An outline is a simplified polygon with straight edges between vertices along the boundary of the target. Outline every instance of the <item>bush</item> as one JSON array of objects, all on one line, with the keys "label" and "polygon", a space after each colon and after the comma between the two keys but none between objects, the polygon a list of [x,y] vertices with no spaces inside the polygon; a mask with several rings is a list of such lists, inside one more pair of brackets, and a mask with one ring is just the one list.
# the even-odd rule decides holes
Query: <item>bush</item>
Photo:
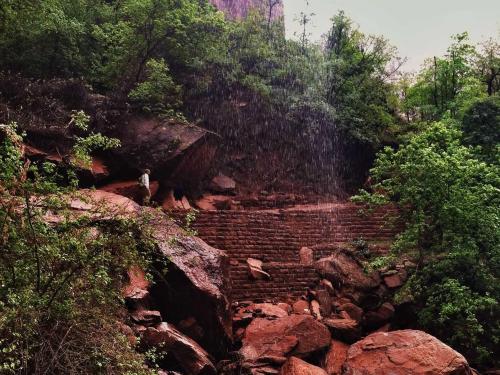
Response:
[{"label": "bush", "polygon": [[464,133],[464,141],[468,144],[481,147],[480,153],[488,160],[493,161],[498,157],[499,151],[498,146],[500,143],[500,95],[495,95],[483,100],[478,101],[469,108],[464,115],[462,128]]},{"label": "bush", "polygon": [[145,80],[137,85],[129,94],[129,98],[140,106],[143,111],[172,116],[175,116],[175,111],[181,106],[180,93],[180,86],[175,84],[169,72],[169,68],[163,59],[150,59],[146,66],[147,76]]}]

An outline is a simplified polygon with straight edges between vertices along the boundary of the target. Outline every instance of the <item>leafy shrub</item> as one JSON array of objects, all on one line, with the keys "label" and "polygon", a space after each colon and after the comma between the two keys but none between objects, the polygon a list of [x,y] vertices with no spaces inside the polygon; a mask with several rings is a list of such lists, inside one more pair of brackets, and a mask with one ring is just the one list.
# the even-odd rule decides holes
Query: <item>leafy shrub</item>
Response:
[{"label": "leafy shrub", "polygon": [[500,96],[496,95],[476,102],[467,110],[464,116],[462,127],[464,134],[464,139],[467,144],[481,147],[481,154],[489,160],[494,161],[498,157],[499,151],[498,146],[500,143]]},{"label": "leafy shrub", "polygon": [[135,87],[129,94],[129,98],[140,106],[144,111],[172,116],[175,116],[175,111],[179,108],[181,103],[180,98],[180,86],[175,84],[169,70],[167,65],[163,59],[150,59],[146,65],[146,79]]}]

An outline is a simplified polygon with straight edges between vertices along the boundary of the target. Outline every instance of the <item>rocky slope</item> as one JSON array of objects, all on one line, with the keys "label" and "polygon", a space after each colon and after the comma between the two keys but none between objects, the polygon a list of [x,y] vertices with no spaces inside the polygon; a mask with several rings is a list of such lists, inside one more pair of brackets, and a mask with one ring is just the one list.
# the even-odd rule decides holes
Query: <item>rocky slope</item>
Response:
[{"label": "rocky slope", "polygon": [[[463,356],[426,333],[413,330],[391,330],[398,325],[394,320],[395,308],[384,299],[402,282],[394,284],[395,276],[404,279],[413,266],[410,262],[403,262],[394,269],[366,274],[360,261],[352,251],[338,251],[315,262],[314,266],[322,280],[316,287],[297,300],[291,298],[260,303],[244,302],[234,303],[231,310],[229,304],[231,280],[228,271],[228,257],[224,252],[211,247],[198,238],[188,235],[164,214],[150,208],[142,207],[125,197],[102,191],[83,191],[70,203],[78,215],[99,208],[93,215],[100,215],[101,220],[122,215],[140,219],[144,228],[149,231],[156,246],[169,261],[168,271],[152,284],[144,278],[144,273],[139,269],[131,269],[129,275],[130,283],[122,290],[130,313],[120,327],[132,343],[138,343],[138,350],[154,349],[165,354],[160,364],[165,373],[193,375],[204,374],[322,374],[338,375],[371,374],[409,374],[470,375],[474,373]],[[308,261],[309,255],[301,251],[302,261]],[[250,268],[248,278],[253,278]]]}]

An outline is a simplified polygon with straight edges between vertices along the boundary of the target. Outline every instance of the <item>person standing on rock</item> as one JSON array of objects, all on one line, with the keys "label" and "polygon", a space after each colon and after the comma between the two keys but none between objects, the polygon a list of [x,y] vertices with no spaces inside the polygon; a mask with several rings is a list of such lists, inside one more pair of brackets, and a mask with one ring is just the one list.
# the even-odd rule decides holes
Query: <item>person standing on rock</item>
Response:
[{"label": "person standing on rock", "polygon": [[149,177],[150,173],[151,173],[149,169],[145,169],[142,175],[140,176],[139,181],[141,193],[142,203],[144,205],[148,205],[150,201],[151,195]]}]

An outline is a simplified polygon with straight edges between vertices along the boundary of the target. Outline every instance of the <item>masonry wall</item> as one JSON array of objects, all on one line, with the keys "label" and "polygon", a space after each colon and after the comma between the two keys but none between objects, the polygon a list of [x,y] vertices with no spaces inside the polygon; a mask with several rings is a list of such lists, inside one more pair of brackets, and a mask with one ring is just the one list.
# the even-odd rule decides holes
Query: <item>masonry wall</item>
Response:
[{"label": "masonry wall", "polygon": [[[319,280],[313,268],[299,264],[299,249],[306,246],[314,250],[316,259],[329,255],[339,247],[361,238],[368,242],[370,250],[376,252],[385,252],[399,228],[395,226],[387,226],[387,217],[395,216],[395,211],[390,208],[381,209],[368,216],[359,215],[360,208],[352,204],[338,204],[315,207],[316,206],[280,210],[228,211],[200,211],[193,226],[197,230],[198,236],[212,246],[227,251],[231,261],[232,295],[233,300],[259,300],[282,299],[288,296],[296,297],[304,293],[308,287],[313,287]],[[246,263],[247,258],[255,258],[264,261],[263,269],[271,275],[271,280],[254,280],[250,278]]]}]

